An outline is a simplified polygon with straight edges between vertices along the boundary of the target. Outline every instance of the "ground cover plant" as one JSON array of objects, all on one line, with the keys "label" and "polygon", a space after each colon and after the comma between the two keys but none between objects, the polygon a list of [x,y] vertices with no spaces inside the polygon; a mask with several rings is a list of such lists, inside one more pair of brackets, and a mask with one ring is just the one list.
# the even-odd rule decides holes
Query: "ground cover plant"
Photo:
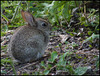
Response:
[{"label": "ground cover plant", "polygon": [[[99,1],[1,1],[1,75],[99,75],[99,28]],[[37,17],[43,18],[47,20],[51,23],[52,27],[52,31],[50,36],[50,40],[48,45],[48,49],[45,52],[44,56],[40,59],[36,61],[29,63],[23,64],[13,63],[11,58],[9,56],[7,50],[7,45],[8,45],[12,35],[16,28],[25,24],[24,20],[22,19],[21,12],[20,14],[21,9],[25,10],[30,11],[35,18],[39,18]]]}]

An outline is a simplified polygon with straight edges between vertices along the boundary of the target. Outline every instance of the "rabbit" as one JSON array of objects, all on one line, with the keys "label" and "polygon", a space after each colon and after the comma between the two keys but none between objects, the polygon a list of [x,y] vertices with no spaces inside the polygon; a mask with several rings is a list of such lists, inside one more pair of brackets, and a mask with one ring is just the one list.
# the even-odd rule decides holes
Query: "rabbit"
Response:
[{"label": "rabbit", "polygon": [[26,11],[21,10],[21,14],[24,20],[25,21],[29,24],[20,27],[16,29],[16,30],[12,36],[10,42],[8,46],[8,51],[10,55],[14,60],[15,61],[21,63],[25,63],[34,61],[42,57],[43,56],[49,41],[49,35],[51,31],[51,26],[49,22],[43,19],[39,18],[37,18],[35,19],[31,13]]}]

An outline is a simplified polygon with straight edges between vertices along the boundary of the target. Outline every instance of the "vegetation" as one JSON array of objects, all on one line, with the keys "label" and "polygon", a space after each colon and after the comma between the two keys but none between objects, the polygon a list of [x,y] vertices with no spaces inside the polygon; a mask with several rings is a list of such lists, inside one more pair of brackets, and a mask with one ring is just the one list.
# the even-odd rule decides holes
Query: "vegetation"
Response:
[{"label": "vegetation", "polygon": [[[1,74],[4,75],[10,74],[17,75],[60,75],[58,74],[67,75],[84,75],[91,74],[89,75],[95,74],[99,75],[99,1],[1,1]],[[44,59],[32,63],[28,63],[22,66],[20,66],[21,64],[13,63],[11,58],[8,56],[7,47],[8,44],[11,36],[12,36],[13,32],[16,28],[25,24],[24,20],[22,19],[21,12],[20,14],[21,9],[26,10],[31,12],[35,18],[39,18],[37,17],[43,18],[47,20],[51,23],[52,27],[52,32],[50,38],[51,39],[50,41],[51,45],[54,41],[55,43],[52,47],[47,49],[48,52],[45,53]],[[20,67],[18,68],[19,65]],[[22,70],[23,68],[23,72]]]}]

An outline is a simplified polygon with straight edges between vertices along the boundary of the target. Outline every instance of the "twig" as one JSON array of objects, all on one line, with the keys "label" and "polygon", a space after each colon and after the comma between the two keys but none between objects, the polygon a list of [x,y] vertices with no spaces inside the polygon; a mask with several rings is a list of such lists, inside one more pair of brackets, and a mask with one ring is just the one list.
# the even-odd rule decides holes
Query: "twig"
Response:
[{"label": "twig", "polygon": [[8,71],[7,74],[8,74],[14,69],[12,69]]},{"label": "twig", "polygon": [[[41,59],[34,61],[33,63],[31,63],[30,64],[28,63],[24,67],[19,68],[18,70],[20,70],[31,66],[36,64],[45,58],[50,56],[50,54],[47,54],[46,56],[42,57]],[[8,75],[11,71],[13,71],[13,69],[11,69],[10,71],[7,72]],[[34,62],[36,62],[34,63]],[[17,69],[18,67],[16,69]]]},{"label": "twig", "polygon": [[57,66],[58,65],[54,65],[50,70],[50,71]]},{"label": "twig", "polygon": [[19,68],[18,70],[26,68],[36,64],[38,62],[40,61],[38,61],[34,63],[34,61],[32,64],[28,64],[27,66],[27,64],[23,67]]}]

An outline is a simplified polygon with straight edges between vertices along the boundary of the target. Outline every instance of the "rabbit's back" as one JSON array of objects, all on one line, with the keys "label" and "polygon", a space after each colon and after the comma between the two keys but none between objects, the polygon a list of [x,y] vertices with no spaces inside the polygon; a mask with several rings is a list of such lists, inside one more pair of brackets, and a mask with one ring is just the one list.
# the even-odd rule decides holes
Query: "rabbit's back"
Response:
[{"label": "rabbit's back", "polygon": [[11,52],[15,59],[19,60],[20,61],[25,62],[38,59],[39,58],[44,54],[44,50],[46,49],[47,41],[48,43],[48,38],[45,33],[40,30],[38,30],[34,27],[27,26],[23,26],[21,27],[15,31],[15,32],[11,39],[9,46],[9,51]]},{"label": "rabbit's back", "polygon": [[27,62],[33,61],[42,57],[43,55],[49,40],[49,35],[51,27],[51,25],[45,20],[40,18],[36,19],[35,19],[31,13],[26,11],[23,11],[22,9],[21,13],[22,17],[23,17],[24,21],[28,23],[28,25],[25,25],[18,28],[13,35],[8,46],[8,50],[10,55],[16,60],[22,63]]}]

